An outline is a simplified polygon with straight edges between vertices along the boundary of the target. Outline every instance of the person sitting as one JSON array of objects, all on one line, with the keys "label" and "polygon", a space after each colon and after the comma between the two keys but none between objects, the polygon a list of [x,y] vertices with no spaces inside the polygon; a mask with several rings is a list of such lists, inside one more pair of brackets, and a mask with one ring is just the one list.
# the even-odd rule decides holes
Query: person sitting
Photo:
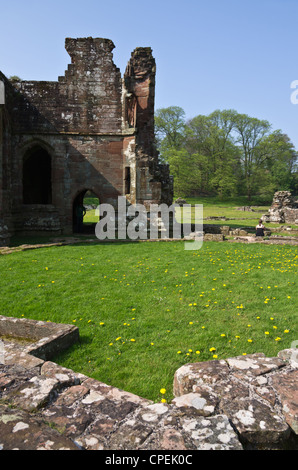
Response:
[{"label": "person sitting", "polygon": [[256,236],[259,237],[264,237],[264,230],[265,228],[263,224],[262,225],[262,221],[260,218],[259,223],[256,227]]}]

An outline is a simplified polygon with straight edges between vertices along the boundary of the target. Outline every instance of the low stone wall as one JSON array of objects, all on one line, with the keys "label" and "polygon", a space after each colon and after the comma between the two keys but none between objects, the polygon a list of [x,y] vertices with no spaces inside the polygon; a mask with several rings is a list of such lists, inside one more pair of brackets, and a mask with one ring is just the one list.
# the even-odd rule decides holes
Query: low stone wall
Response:
[{"label": "low stone wall", "polygon": [[0,347],[0,449],[49,450],[160,450],[183,451],[212,450],[273,449],[298,449],[297,433],[298,429],[298,387],[297,350],[283,350],[276,358],[267,358],[262,354],[249,355],[236,358],[183,365],[174,375],[174,400],[170,403],[156,403],[108,385],[27,353],[26,345],[2,343],[2,355]]},{"label": "low stone wall", "polygon": [[276,358],[268,358],[263,354],[257,354],[230,358],[225,360],[183,365],[175,374],[174,381],[174,393],[176,397],[173,401],[177,406],[186,407],[199,406],[206,417],[221,414],[225,415],[238,435],[240,441],[245,449],[298,449],[298,387],[298,351],[292,350],[285,350],[280,352]]},{"label": "low stone wall", "polygon": [[[79,340],[79,332],[78,328],[72,325],[60,324],[42,321],[36,321],[24,318],[17,318],[0,316],[0,339],[6,348],[10,348],[15,355],[17,350],[21,350],[23,355],[30,354],[45,360],[49,360],[60,352],[66,349]],[[14,360],[14,354],[11,359]]]}]

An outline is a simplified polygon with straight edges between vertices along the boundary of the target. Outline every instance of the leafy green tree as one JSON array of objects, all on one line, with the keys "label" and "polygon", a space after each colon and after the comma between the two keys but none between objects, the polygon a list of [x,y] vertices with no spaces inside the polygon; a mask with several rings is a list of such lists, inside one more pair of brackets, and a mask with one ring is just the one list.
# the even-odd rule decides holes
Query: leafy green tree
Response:
[{"label": "leafy green tree", "polygon": [[291,190],[292,176],[298,161],[298,154],[288,136],[280,130],[276,130],[264,139],[260,147],[260,150],[263,155],[267,154],[265,169],[269,170],[271,175],[273,191],[282,190]]},{"label": "leafy green tree", "polygon": [[186,139],[186,146],[190,152],[197,152],[197,154],[207,156],[207,163],[203,171],[204,176],[201,180],[205,183],[201,188],[201,192],[215,192],[221,197],[229,195],[235,195],[237,191],[237,171],[239,171],[239,153],[237,148],[234,143],[232,134],[235,124],[236,111],[232,110],[216,111],[207,116],[200,115],[187,122]]},{"label": "leafy green tree", "polygon": [[246,195],[250,201],[254,195],[269,199],[276,190],[287,190],[298,191],[298,154],[288,136],[280,130],[271,132],[271,124],[267,121],[251,117],[245,114],[240,114],[233,110],[216,110],[207,116],[199,115],[186,122],[184,110],[176,106],[157,110],[155,121],[157,145],[163,161],[169,163],[171,173],[174,177],[174,188],[176,194],[182,196],[204,194],[215,194],[222,198],[227,196]]},{"label": "leafy green tree", "polygon": [[155,115],[155,133],[158,146],[161,153],[170,148],[180,149],[182,145],[184,140],[185,120],[185,113],[183,109],[177,106],[172,106],[167,108],[162,108],[158,110]]},{"label": "leafy green tree", "polygon": [[255,180],[256,171],[258,173],[269,156],[267,151],[262,152],[263,143],[264,139],[268,136],[271,126],[268,121],[250,117],[245,114],[237,114],[235,125],[235,130],[237,133],[235,142],[239,145],[241,150],[240,157],[243,170],[244,180],[246,191],[246,195],[250,201],[256,189]]}]

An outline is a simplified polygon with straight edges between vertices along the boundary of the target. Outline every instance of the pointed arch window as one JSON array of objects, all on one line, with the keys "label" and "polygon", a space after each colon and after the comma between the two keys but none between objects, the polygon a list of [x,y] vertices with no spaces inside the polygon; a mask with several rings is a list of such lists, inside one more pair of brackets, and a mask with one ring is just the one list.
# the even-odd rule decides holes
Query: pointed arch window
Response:
[{"label": "pointed arch window", "polygon": [[35,146],[27,151],[23,160],[23,204],[52,204],[52,199],[51,156],[45,149],[39,146]]}]

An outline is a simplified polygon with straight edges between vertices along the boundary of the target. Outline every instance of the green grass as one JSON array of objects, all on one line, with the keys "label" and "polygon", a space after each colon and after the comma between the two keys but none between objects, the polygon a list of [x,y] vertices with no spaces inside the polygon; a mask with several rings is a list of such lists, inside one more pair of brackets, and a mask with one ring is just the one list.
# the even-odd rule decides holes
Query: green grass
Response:
[{"label": "green grass", "polygon": [[[232,231],[237,228],[243,228],[250,233],[255,233],[255,227],[263,214],[267,213],[270,206],[258,205],[253,206],[254,212],[237,210],[237,207],[252,205],[252,203],[249,203],[245,197],[230,198],[225,200],[222,200],[217,197],[202,198],[188,198],[186,199],[189,204],[199,204],[203,205],[203,219],[205,224],[224,225],[228,225]],[[84,224],[93,224],[98,222],[98,216],[95,215],[95,210],[88,210],[84,218]],[[188,209],[184,209],[184,220],[189,221],[194,221],[194,216],[191,218],[189,209],[189,215],[187,214]],[[277,228],[286,224],[266,223],[266,228]],[[226,220],[207,219],[210,217],[226,217]],[[290,235],[286,232],[275,232],[276,235]],[[298,226],[287,224],[285,225],[298,229]],[[180,220],[179,216],[176,220]],[[177,209],[178,214],[179,209]]]},{"label": "green grass", "polygon": [[94,209],[87,211],[84,217],[84,224],[92,223],[96,223],[99,221],[99,217],[100,216],[96,215],[96,210]]},{"label": "green grass", "polygon": [[262,352],[269,356],[275,356],[279,350],[289,348],[297,338],[297,314],[298,310],[297,287],[298,248],[289,246],[249,245],[209,242],[197,251],[184,250],[184,242],[164,242],[85,244],[45,248],[0,256],[0,311],[2,315],[73,324],[79,326],[81,342],[53,359],[60,364],[109,384],[156,401],[161,400],[160,389],[166,388],[166,399],[172,399],[173,374],[184,363],[226,358],[249,353]]},{"label": "green grass", "polygon": [[[217,197],[186,198],[187,202],[192,205],[197,204],[203,205],[203,219],[205,224],[224,225],[229,226],[231,230],[238,228],[243,228],[250,233],[255,233],[255,227],[259,222],[262,215],[268,212],[270,205],[259,205],[253,202],[249,202],[245,197],[230,198],[222,200]],[[298,230],[297,226],[290,224],[265,223],[266,228],[277,228],[286,225],[295,229]],[[249,206],[253,206],[253,211],[241,211],[237,208],[244,206]],[[288,235],[292,233],[282,231],[273,233],[277,235]],[[226,220],[208,219],[211,217],[226,217]],[[187,214],[187,209],[184,209],[188,222],[190,218]],[[194,215],[192,219],[194,222]]]}]

